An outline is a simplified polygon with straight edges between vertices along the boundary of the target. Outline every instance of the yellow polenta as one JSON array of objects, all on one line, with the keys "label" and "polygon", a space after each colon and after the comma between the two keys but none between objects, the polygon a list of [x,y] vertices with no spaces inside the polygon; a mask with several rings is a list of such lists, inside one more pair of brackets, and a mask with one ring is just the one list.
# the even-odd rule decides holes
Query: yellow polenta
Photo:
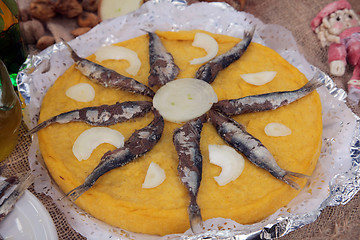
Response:
[{"label": "yellow polenta", "polygon": [[[149,153],[125,166],[111,171],[100,177],[93,187],[76,200],[76,204],[95,217],[107,223],[130,231],[160,235],[183,232],[189,228],[187,209],[189,201],[187,191],[178,178],[177,169],[178,160],[172,139],[173,130],[182,125],[165,121],[165,129],[160,141]],[[203,176],[198,197],[198,202],[204,220],[216,217],[230,218],[242,224],[249,224],[262,220],[293,199],[299,192],[246,160],[243,172],[238,179],[224,186],[219,186],[213,178],[221,173],[221,168],[209,163],[208,144],[225,144],[210,123],[205,123],[201,137],[201,149],[203,157]],[[234,119],[246,126],[247,131],[262,141],[274,156],[279,166],[287,170],[311,175],[313,171],[320,153],[322,128],[321,105],[317,91],[298,101],[272,111],[249,114],[234,117]],[[219,100],[235,98],[276,91],[293,90],[303,86],[307,81],[304,75],[271,49],[252,42],[248,49],[240,59],[218,74],[212,85]],[[102,144],[92,154],[88,160],[78,161],[72,151],[73,143],[82,132],[92,127],[84,123],[54,124],[38,132],[41,151],[51,176],[65,193],[82,184],[87,176],[95,167],[105,152],[114,149],[112,145]],[[150,98],[113,89],[108,89],[93,83],[72,66],[51,86],[42,103],[39,122],[64,112],[85,107],[126,101],[151,100]],[[203,49],[191,46],[196,31],[181,31],[179,32],[157,32],[167,50],[174,56],[175,62],[181,69],[178,78],[193,77],[200,65],[190,65],[188,61],[206,55]],[[116,44],[134,50],[141,60],[141,69],[134,78],[147,85],[147,78],[149,74],[148,37],[144,35],[127,41]],[[94,101],[83,103],[69,98],[65,95],[66,89],[78,83],[89,83],[94,87],[96,95]],[[143,189],[142,185],[150,162],[155,162],[166,171],[166,179],[162,184],[152,189]],[[120,131],[127,139],[135,130],[146,126],[153,118],[152,113],[148,113],[145,117],[109,127]],[[262,71],[277,71],[277,76],[270,82],[261,86],[250,85],[241,79],[240,74],[261,72]],[[264,132],[265,125],[272,122],[282,123],[292,130],[291,135],[282,137],[269,137]],[[241,40],[228,36],[211,34],[219,44],[219,54],[226,52]],[[129,76],[125,71],[129,63],[124,60],[106,60],[100,64]],[[300,179],[296,181],[303,187],[306,181]],[[95,61],[95,57],[91,55],[88,59]]]}]

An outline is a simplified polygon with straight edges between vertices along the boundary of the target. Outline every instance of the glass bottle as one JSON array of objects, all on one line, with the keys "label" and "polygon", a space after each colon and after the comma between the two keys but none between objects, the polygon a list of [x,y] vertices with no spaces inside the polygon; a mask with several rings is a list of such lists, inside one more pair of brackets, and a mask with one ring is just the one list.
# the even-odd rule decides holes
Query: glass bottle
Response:
[{"label": "glass bottle", "polygon": [[10,75],[10,79],[11,79],[14,86],[18,71],[21,66],[26,58],[26,51],[24,43],[21,36],[19,24],[19,14],[17,2],[14,0],[0,0],[0,58],[5,64]]},{"label": "glass bottle", "polygon": [[21,107],[19,99],[14,89],[10,79],[9,74],[4,64],[0,59],[0,161],[4,160],[12,151],[16,145],[18,137],[18,133],[22,117]]}]

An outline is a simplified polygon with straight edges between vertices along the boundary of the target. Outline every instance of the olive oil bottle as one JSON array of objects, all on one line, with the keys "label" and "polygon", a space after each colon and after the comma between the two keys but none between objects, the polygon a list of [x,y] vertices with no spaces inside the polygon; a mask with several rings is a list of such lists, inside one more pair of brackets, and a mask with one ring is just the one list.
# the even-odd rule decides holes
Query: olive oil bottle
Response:
[{"label": "olive oil bottle", "polygon": [[22,112],[20,102],[11,82],[9,75],[3,62],[0,59],[0,161],[4,160],[12,151],[16,145],[18,137],[18,133],[22,117]]}]

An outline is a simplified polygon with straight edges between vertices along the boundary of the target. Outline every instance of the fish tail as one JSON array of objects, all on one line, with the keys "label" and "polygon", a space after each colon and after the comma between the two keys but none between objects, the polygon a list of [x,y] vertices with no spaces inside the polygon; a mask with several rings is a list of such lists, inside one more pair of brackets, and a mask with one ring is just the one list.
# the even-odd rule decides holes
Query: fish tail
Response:
[{"label": "fish tail", "polygon": [[192,200],[188,208],[189,219],[190,221],[190,226],[193,233],[199,233],[203,231],[203,223],[202,218],[198,204],[197,205],[196,200]]},{"label": "fish tail", "polygon": [[89,186],[82,184],[84,185],[81,185],[75,188],[69,192],[62,198],[59,200],[61,200],[66,197],[67,198],[71,201],[73,202],[78,198],[86,191],[90,188]]},{"label": "fish tail", "polygon": [[25,132],[25,136],[27,136],[33,134],[46,127],[52,123],[51,119],[46,121],[45,121],[39,124],[30,130],[26,133]]},{"label": "fish tail", "polygon": [[282,179],[282,180],[293,188],[297,190],[300,190],[300,186],[294,181],[294,177],[299,178],[309,178],[310,176],[304,174],[288,171],[286,171],[285,175]]},{"label": "fish tail", "polygon": [[249,31],[245,31],[244,34],[244,39],[248,38],[252,39],[256,28],[256,25],[254,25]]},{"label": "fish tail", "polygon": [[73,49],[65,40],[61,38],[62,41],[69,51],[71,55],[71,56],[75,62],[77,62],[83,59],[73,50]]},{"label": "fish tail", "polygon": [[311,80],[304,85],[303,88],[304,89],[305,89],[310,92],[323,85],[324,85],[324,83],[321,79],[321,72],[319,71],[317,71]]},{"label": "fish tail", "polygon": [[12,176],[8,178],[1,182],[0,187],[0,198],[2,198],[5,194],[6,191],[14,184],[18,183],[18,177],[14,176]]},{"label": "fish tail", "polygon": [[150,31],[142,28],[140,30],[145,32],[148,33],[152,33]]},{"label": "fish tail", "polygon": [[34,180],[34,176],[30,173],[28,173],[25,177],[20,180],[18,185],[16,187],[6,199],[1,203],[0,208],[0,220],[3,220],[4,217],[7,216],[14,207],[19,198],[23,195],[27,188],[32,184]]}]

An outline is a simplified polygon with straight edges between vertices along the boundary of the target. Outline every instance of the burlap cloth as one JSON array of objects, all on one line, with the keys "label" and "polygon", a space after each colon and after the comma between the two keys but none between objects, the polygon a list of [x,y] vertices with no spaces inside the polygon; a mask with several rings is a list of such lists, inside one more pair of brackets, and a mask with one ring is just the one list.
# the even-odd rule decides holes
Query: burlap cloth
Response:
[{"label": "burlap cloth", "polygon": [[[309,62],[328,74],[327,57],[327,50],[321,48],[319,42],[309,26],[311,20],[324,6],[333,1],[329,0],[303,0],[299,1],[291,0],[247,0],[245,10],[260,19],[265,23],[279,24],[291,31],[297,41],[300,50]],[[280,239],[296,240],[303,239],[360,239],[360,196],[358,192],[351,201],[344,205],[333,207],[327,207],[316,221],[297,230]],[[16,175],[21,175],[29,171],[27,156],[30,146],[31,138],[23,135],[27,130],[25,125],[22,124],[20,131],[18,144],[11,155],[1,164],[7,166],[1,175],[5,176]],[[49,212],[56,226],[59,239],[85,239],[68,224],[62,212],[56,207],[51,198],[43,194],[35,193],[31,186],[30,191],[40,200]],[[347,80],[351,77],[351,70],[348,70],[344,77],[334,79],[338,87],[345,89]],[[356,12],[360,13],[360,0],[349,0]],[[360,114],[359,106],[348,106],[358,115]]]}]

